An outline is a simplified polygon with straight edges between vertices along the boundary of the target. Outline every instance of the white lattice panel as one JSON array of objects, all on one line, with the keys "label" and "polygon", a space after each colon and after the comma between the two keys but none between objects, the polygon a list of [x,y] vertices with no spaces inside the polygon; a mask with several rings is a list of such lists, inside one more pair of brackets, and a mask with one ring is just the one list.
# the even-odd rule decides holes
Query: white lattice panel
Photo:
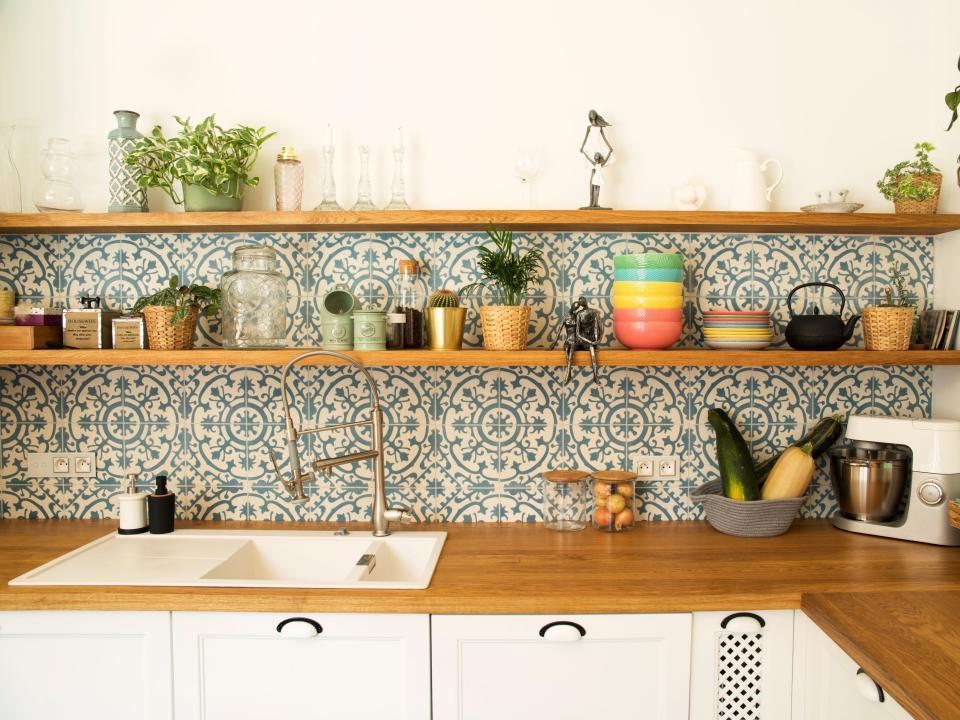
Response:
[{"label": "white lattice panel", "polygon": [[739,633],[718,635],[717,658],[717,677],[716,720],[760,720],[763,641],[762,633]]}]

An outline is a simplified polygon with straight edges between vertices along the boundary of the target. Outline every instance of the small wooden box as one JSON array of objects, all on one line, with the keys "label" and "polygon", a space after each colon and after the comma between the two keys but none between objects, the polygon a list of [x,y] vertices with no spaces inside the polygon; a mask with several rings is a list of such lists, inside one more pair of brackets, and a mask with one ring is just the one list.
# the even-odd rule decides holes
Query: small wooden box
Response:
[{"label": "small wooden box", "polygon": [[1,325],[0,330],[0,350],[21,350],[57,348],[62,348],[62,328],[58,326],[33,326]]}]

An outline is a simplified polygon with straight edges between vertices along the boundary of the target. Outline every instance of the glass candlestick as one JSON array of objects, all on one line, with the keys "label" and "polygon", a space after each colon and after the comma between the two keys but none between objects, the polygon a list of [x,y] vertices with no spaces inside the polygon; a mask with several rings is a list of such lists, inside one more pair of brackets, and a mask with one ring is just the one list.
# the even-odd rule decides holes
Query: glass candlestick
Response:
[{"label": "glass candlestick", "polygon": [[369,147],[366,145],[359,145],[360,167],[360,174],[358,184],[358,198],[351,210],[375,210],[376,208],[372,201],[371,194],[371,184],[369,170]]},{"label": "glass candlestick", "polygon": [[334,149],[333,145],[324,145],[323,149],[324,177],[321,203],[314,209],[324,211],[342,211],[343,209],[337,201],[336,194],[336,185],[333,171]]},{"label": "glass candlestick", "polygon": [[410,207],[405,198],[404,165],[404,157],[405,151],[403,141],[403,135],[402,128],[397,128],[397,141],[393,148],[394,164],[394,170],[391,199],[385,209],[390,210],[409,210]]}]

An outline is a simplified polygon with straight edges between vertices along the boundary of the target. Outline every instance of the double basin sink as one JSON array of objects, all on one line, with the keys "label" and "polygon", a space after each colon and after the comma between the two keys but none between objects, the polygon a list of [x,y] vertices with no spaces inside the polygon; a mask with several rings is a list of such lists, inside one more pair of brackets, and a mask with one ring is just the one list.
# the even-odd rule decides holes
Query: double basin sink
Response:
[{"label": "double basin sink", "polygon": [[391,589],[421,589],[428,588],[447,534],[443,532],[398,532],[382,538],[374,537],[371,532],[180,530],[168,535],[107,535],[9,581],[11,585],[87,585],[318,588]]}]

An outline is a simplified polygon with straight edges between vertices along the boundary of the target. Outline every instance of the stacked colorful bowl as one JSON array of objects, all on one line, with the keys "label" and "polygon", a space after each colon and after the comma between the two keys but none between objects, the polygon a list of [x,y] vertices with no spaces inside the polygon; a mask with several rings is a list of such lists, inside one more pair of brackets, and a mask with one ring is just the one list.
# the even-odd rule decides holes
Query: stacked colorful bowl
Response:
[{"label": "stacked colorful bowl", "polygon": [[703,329],[706,345],[716,349],[728,349],[751,350],[766,348],[771,342],[772,331],[768,311],[703,311],[704,320]]},{"label": "stacked colorful bowl", "polygon": [[626,347],[632,349],[664,349],[675,343],[680,337],[682,327],[683,289],[683,256],[677,253],[644,253],[620,255],[614,258],[613,308],[613,324],[615,337]]}]

